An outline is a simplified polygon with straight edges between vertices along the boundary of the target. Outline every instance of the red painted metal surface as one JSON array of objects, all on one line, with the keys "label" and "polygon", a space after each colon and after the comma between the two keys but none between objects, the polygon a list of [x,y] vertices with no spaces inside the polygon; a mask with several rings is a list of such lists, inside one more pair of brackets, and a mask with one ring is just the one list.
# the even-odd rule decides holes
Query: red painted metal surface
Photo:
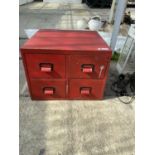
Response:
[{"label": "red painted metal surface", "polygon": [[69,86],[69,94],[71,99],[102,99],[103,97],[104,89],[103,91],[104,87],[104,80],[97,80],[93,79],[95,80],[89,79],[72,79],[71,81],[70,79]]},{"label": "red painted metal surface", "polygon": [[66,81],[64,80],[48,80],[38,79],[40,80],[36,79],[38,80],[31,80],[32,97],[32,99],[38,100],[42,100],[59,99],[65,99],[66,95]]},{"label": "red painted metal surface", "polygon": [[88,52],[96,51],[100,51],[101,48],[104,48],[104,51],[109,51],[110,49],[104,40],[99,36],[97,32],[93,31],[87,31],[69,30],[40,30],[40,31],[36,33],[33,37],[24,44],[22,48],[27,49],[42,49],[46,50],[48,49],[52,50],[71,51],[80,51],[90,51]]},{"label": "red painted metal surface", "polygon": [[45,54],[26,54],[25,57],[27,65],[28,68],[27,68],[31,78],[53,78],[51,79],[58,78],[65,78],[65,56],[61,55]]},{"label": "red painted metal surface", "polygon": [[[69,63],[70,63],[69,68],[70,66],[69,73],[69,77],[72,78],[95,78],[96,79],[100,78],[104,78],[104,73],[105,73],[108,61],[109,61],[104,54],[99,54],[94,55],[90,55],[92,56],[86,55],[82,55],[70,56]],[[104,68],[102,71],[101,68],[103,65],[104,67]],[[76,72],[75,70],[76,67]]]},{"label": "red painted metal surface", "polygon": [[30,93],[32,99],[37,100],[67,99],[103,99],[104,90],[108,72],[109,65],[112,53],[111,50],[102,38],[98,34],[97,32],[93,31],[54,30],[53,30],[40,30],[30,39],[21,47],[21,52]]}]

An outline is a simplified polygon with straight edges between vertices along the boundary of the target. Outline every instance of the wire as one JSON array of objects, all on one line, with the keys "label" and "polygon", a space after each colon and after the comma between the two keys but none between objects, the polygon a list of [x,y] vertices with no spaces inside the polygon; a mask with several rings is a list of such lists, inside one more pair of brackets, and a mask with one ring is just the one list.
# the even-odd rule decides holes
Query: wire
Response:
[{"label": "wire", "polygon": [[129,101],[123,101],[120,97],[119,95],[118,98],[121,102],[125,104],[129,104],[133,102],[135,100],[135,96],[131,96]]},{"label": "wire", "polygon": [[[116,95],[121,102],[125,104],[129,104],[132,103],[135,98],[135,96],[133,94],[135,94],[135,73],[131,74],[132,75],[127,74],[126,76],[122,74],[120,76],[119,74],[118,80],[113,83],[112,82],[111,89],[111,90],[115,92],[116,94]],[[127,96],[131,99],[128,101],[121,100],[123,99],[121,97],[123,96]],[[130,91],[132,94],[131,94],[126,90],[130,89]]]}]

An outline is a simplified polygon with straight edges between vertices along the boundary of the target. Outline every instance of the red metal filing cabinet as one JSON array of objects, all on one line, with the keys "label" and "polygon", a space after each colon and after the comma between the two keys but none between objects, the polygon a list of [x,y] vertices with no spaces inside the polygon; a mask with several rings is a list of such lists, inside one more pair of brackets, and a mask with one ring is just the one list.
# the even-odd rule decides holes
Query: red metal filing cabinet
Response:
[{"label": "red metal filing cabinet", "polygon": [[20,48],[21,52],[26,75],[30,94],[33,100],[41,100],[64,99],[103,99],[103,96],[108,73],[109,66],[112,53],[111,49],[108,46],[103,39],[99,36],[97,32],[93,31],[61,30],[40,30]]}]

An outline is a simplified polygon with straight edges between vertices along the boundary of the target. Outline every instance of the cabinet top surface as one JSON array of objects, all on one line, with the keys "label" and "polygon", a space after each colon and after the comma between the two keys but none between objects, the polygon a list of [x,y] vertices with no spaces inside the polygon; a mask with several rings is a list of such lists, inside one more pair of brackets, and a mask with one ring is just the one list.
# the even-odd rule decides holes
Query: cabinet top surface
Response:
[{"label": "cabinet top surface", "polygon": [[53,50],[57,50],[70,51],[68,50],[75,51],[111,51],[110,47],[105,42],[96,31],[89,31],[71,30],[42,30],[44,29],[40,30],[31,38],[20,48],[23,49],[42,49]]}]

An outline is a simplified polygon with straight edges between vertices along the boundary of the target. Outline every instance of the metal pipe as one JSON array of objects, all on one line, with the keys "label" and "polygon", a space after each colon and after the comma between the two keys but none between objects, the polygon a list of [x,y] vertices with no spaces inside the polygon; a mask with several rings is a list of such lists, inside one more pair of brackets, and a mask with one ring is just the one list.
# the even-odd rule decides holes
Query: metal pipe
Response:
[{"label": "metal pipe", "polygon": [[118,5],[117,3],[116,11],[115,15],[114,22],[113,30],[111,39],[110,46],[113,52],[114,52],[115,47],[117,39],[118,33],[119,33],[120,25],[122,20],[123,14],[124,16],[124,11],[126,7],[127,3],[127,0],[118,0]]}]

